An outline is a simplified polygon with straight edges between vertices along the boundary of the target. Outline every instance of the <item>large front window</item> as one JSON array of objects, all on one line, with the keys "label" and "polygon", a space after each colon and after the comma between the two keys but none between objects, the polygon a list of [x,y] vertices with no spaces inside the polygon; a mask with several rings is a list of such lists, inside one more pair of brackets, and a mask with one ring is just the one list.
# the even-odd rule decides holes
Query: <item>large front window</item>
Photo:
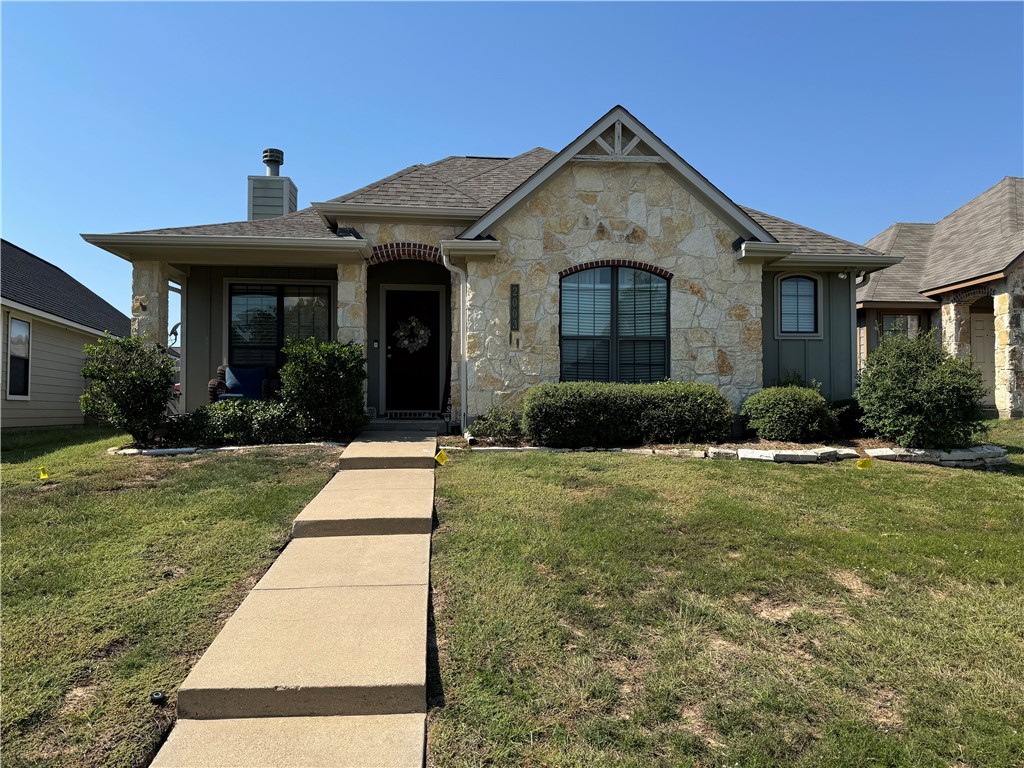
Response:
[{"label": "large front window", "polygon": [[229,339],[228,362],[230,366],[278,368],[283,361],[281,352],[286,338],[294,337],[303,338],[312,337],[322,340],[330,339],[330,287],[325,285],[294,285],[232,284],[229,288]]},{"label": "large front window", "polygon": [[561,380],[566,381],[597,381],[652,382],[668,378],[668,281],[649,272],[625,267],[599,267],[585,270],[563,278],[561,285]]}]

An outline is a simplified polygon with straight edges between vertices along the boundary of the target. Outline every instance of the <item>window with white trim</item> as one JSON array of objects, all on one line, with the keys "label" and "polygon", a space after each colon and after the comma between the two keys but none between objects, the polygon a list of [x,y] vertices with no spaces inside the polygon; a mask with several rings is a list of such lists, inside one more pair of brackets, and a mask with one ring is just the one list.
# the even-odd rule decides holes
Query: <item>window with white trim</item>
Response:
[{"label": "window with white trim", "polygon": [[791,275],[779,279],[778,290],[779,311],[778,316],[778,331],[780,335],[816,335],[820,333],[819,324],[819,307],[820,279],[807,275]]},{"label": "window with white trim", "polygon": [[31,333],[31,322],[10,316],[9,320],[8,349],[8,376],[7,397],[12,398],[29,398],[29,392]]},{"label": "window with white trim", "polygon": [[561,333],[560,344],[562,381],[615,381],[636,383],[660,381],[669,378],[668,352],[668,280],[647,271],[616,266],[591,268],[564,277],[561,282]]}]

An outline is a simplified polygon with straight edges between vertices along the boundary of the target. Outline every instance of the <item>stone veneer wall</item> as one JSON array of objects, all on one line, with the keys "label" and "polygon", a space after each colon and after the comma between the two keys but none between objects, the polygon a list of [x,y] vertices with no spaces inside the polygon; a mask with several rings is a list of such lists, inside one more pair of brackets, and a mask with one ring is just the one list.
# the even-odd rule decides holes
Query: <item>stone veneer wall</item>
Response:
[{"label": "stone veneer wall", "polygon": [[[738,264],[731,244],[739,236],[657,164],[570,163],[498,224],[491,233],[503,246],[494,259],[470,259],[465,266],[469,275],[468,387],[470,417],[478,416],[495,404],[516,404],[529,385],[559,381],[559,272],[574,266],[602,260],[640,261],[673,273],[670,289],[670,371],[673,379],[706,382],[719,387],[737,409],[745,397],[760,388],[762,379],[761,266]],[[339,288],[338,339],[365,341],[365,268],[360,265],[341,265],[338,278],[354,285]],[[393,242],[406,242],[437,246],[441,240],[456,238],[462,227],[346,221],[343,225],[355,227],[372,246]],[[452,282],[452,410],[457,413],[460,401],[458,360],[460,311],[457,279]],[[509,285],[521,285],[520,331],[509,338]]]},{"label": "stone veneer wall", "polygon": [[1001,418],[1019,417],[1024,416],[1024,266],[1019,266],[1000,283],[993,299],[994,305],[995,355],[995,403]]},{"label": "stone veneer wall", "polygon": [[133,263],[132,282],[132,307],[131,334],[135,337],[144,337],[150,342],[163,345],[167,345],[168,321],[168,286],[169,272],[166,264],[158,261],[141,261]]},{"label": "stone veneer wall", "polygon": [[[559,272],[573,266],[607,259],[645,262],[673,273],[670,289],[670,376],[676,380],[708,382],[719,388],[737,409],[745,397],[760,388],[762,379],[761,266],[738,264],[731,244],[739,236],[657,164],[623,163],[570,163],[501,221],[491,234],[503,244],[494,261],[469,261],[469,414],[479,415],[495,404],[514,404],[531,384],[559,381]],[[509,285],[520,283],[520,331],[509,340]]]}]

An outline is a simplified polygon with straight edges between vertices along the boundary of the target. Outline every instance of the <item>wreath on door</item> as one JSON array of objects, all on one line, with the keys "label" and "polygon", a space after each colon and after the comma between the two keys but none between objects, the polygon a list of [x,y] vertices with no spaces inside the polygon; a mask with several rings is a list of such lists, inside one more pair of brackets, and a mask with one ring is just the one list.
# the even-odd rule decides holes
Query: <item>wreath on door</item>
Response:
[{"label": "wreath on door", "polygon": [[430,329],[414,316],[410,316],[407,320],[400,323],[393,334],[398,347],[406,350],[410,353],[414,353],[425,347],[428,343],[430,338]]}]

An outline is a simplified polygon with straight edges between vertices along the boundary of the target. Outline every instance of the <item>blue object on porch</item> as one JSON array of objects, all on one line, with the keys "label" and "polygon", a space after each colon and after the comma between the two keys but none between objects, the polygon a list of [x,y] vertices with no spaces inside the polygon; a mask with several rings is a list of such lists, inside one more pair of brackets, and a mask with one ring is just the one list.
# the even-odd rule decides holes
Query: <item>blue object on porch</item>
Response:
[{"label": "blue object on porch", "polygon": [[263,367],[246,368],[228,366],[225,372],[225,381],[228,391],[228,395],[239,396],[249,399],[261,399],[263,395],[263,383],[267,376],[267,370]]}]

